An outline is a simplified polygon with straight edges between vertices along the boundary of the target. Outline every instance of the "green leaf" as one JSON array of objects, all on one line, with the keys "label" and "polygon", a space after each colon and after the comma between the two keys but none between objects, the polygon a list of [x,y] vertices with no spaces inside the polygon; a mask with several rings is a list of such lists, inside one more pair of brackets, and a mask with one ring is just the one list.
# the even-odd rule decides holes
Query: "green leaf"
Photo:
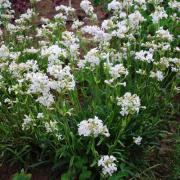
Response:
[{"label": "green leaf", "polygon": [[85,168],[80,175],[79,180],[85,180],[90,179],[91,175],[91,172],[89,171]]},{"label": "green leaf", "polygon": [[70,179],[71,175],[68,171],[67,173],[65,173],[61,176],[61,180],[70,180],[71,178]]},{"label": "green leaf", "polygon": [[12,180],[31,180],[31,174],[27,174],[23,171],[25,170],[22,170],[21,173],[16,173],[12,178]]}]

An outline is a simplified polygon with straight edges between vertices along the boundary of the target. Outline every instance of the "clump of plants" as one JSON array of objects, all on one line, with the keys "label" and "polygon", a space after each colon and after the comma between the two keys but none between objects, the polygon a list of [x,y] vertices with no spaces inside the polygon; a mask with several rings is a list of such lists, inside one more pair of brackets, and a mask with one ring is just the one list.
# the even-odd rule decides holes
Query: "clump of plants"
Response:
[{"label": "clump of plants", "polygon": [[[44,165],[49,165],[61,175],[62,179],[121,179],[131,177],[148,177],[148,169],[150,169],[146,155],[157,145],[157,138],[162,132],[165,122],[176,113],[178,109],[173,103],[173,98],[179,91],[179,79],[180,61],[178,56],[179,52],[179,39],[178,24],[180,3],[176,1],[150,0],[124,0],[120,1],[114,0],[108,4],[109,18],[100,23],[90,0],[82,0],[80,6],[86,15],[86,21],[79,21],[74,8],[61,5],[55,7],[56,14],[53,19],[40,18],[36,9],[36,1],[31,1],[33,7],[14,21],[14,13],[11,9],[11,3],[7,0],[3,0],[0,6],[1,15],[0,20],[1,24],[0,37],[0,131],[0,156],[2,163],[18,163],[20,167],[28,170]],[[41,22],[39,26],[34,23],[38,18]]]}]

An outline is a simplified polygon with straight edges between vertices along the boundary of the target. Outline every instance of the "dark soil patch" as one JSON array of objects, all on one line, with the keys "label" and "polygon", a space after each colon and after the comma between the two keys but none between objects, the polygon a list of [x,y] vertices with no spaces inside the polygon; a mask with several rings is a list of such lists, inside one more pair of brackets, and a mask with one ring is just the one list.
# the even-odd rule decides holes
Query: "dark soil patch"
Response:
[{"label": "dark soil patch", "polygon": [[[55,13],[55,7],[59,5],[69,5],[69,0],[42,0],[39,2],[35,4],[37,10],[38,10],[40,18],[41,17],[52,18]],[[25,12],[26,12],[27,9],[31,7],[29,0],[12,0],[13,9],[15,10],[16,14],[16,16]],[[80,4],[81,0],[71,0],[71,6],[76,9],[77,15],[80,18],[85,17],[85,14],[81,11],[80,6]],[[107,13],[105,13],[102,6],[98,6],[94,8],[99,20],[103,20],[103,19],[107,18]]]}]

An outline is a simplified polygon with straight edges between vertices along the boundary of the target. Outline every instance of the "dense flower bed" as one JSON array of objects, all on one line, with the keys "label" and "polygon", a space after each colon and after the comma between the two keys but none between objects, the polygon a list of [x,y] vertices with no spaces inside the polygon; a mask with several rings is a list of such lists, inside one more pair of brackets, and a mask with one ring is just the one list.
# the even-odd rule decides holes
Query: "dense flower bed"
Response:
[{"label": "dense flower bed", "polygon": [[[85,21],[80,21],[77,17],[75,8],[60,5],[55,7],[56,14],[53,19],[41,18],[42,25],[38,26],[32,22],[39,16],[35,5],[39,0],[31,0],[31,9],[13,21],[15,12],[11,9],[11,3],[7,0],[1,0],[0,9],[1,13],[0,20],[1,25],[0,34],[0,120],[0,154],[3,162],[19,163],[22,168],[34,168],[44,164],[51,164],[53,168],[57,169],[64,179],[69,179],[77,177],[81,179],[120,179],[130,177],[143,176],[147,177],[146,172],[140,173],[149,167],[146,154],[157,144],[157,138],[162,132],[164,122],[173,117],[178,110],[173,101],[174,96],[179,92],[178,84],[179,80],[180,61],[178,56],[179,52],[179,31],[178,33],[180,3],[174,0],[147,0],[126,0],[122,1],[114,0],[107,5],[109,17],[100,24],[91,2],[87,0],[82,0],[80,6],[86,15]],[[66,26],[70,19],[72,23]]]}]

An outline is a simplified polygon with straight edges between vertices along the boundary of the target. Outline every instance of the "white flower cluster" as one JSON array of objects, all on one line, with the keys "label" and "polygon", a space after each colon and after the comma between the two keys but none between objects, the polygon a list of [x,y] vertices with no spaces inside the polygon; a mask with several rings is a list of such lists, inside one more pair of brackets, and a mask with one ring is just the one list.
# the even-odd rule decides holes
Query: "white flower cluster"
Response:
[{"label": "white flower cluster", "polygon": [[73,56],[74,52],[75,54],[79,54],[78,49],[79,51],[79,40],[75,35],[73,32],[66,31],[62,33],[62,44],[67,47],[70,51],[70,52]]},{"label": "white flower cluster", "polygon": [[128,74],[128,70],[122,65],[124,64],[118,64],[112,67],[110,67],[110,71],[109,72],[112,78],[115,79],[116,79],[122,76],[123,75],[127,76]]},{"label": "white flower cluster", "polygon": [[9,65],[9,71],[14,77],[18,78],[22,78],[24,77],[22,75],[26,72],[36,72],[39,68],[37,64],[37,61],[33,60],[27,60],[26,63],[17,63],[14,61],[12,61]]},{"label": "white flower cluster", "polygon": [[100,61],[99,54],[99,50],[95,48],[91,49],[84,57],[84,60],[81,60],[79,63],[79,67],[83,67],[86,66],[84,65],[88,63],[91,67],[95,67],[95,66],[99,65]]},{"label": "white flower cluster", "polygon": [[112,176],[113,173],[117,171],[117,164],[116,166],[117,159],[113,156],[103,155],[105,156],[102,156],[100,160],[98,162],[98,166],[102,166],[102,172],[105,176],[106,175]]},{"label": "white flower cluster", "polygon": [[138,136],[139,137],[133,137],[134,143],[138,145],[141,145],[142,137]]},{"label": "white flower cluster", "polygon": [[94,8],[89,0],[82,0],[80,4],[81,9],[89,16],[95,19],[98,17],[94,14]]},{"label": "white flower cluster", "polygon": [[135,59],[138,60],[145,62],[148,62],[149,63],[154,61],[153,57],[153,53],[152,49],[148,51],[146,51],[142,50],[138,52],[135,53]]},{"label": "white flower cluster", "polygon": [[53,65],[48,67],[47,72],[52,76],[57,79],[57,81],[52,83],[51,86],[52,84],[52,89],[55,89],[59,91],[68,90],[74,90],[75,84],[74,76],[70,73],[71,69],[69,66],[65,66],[63,69],[62,65]]},{"label": "white flower cluster", "polygon": [[140,23],[144,21],[145,19],[137,9],[136,11],[128,16],[130,25],[134,27],[138,27]]},{"label": "white flower cluster", "polygon": [[125,20],[118,22],[116,26],[117,26],[117,29],[112,31],[112,35],[115,36],[119,37],[120,38],[125,38],[127,33],[128,33],[130,27],[128,26],[128,22]]},{"label": "white flower cluster", "polygon": [[75,20],[72,25],[72,27],[71,25],[72,30],[76,30],[84,24],[85,23],[78,20]]},{"label": "white flower cluster", "polygon": [[133,0],[124,0],[120,2],[116,0],[114,0],[108,4],[108,10],[111,11],[111,10],[117,12],[119,11],[117,10],[122,10],[124,8],[128,8],[132,6],[133,4]]},{"label": "white flower cluster", "polygon": [[157,71],[155,72],[151,71],[150,77],[155,78],[159,81],[163,81],[164,77],[163,73],[161,71]]},{"label": "white flower cluster", "polygon": [[52,65],[58,63],[62,63],[59,61],[59,57],[61,57],[66,58],[67,56],[67,52],[66,50],[62,48],[57,45],[53,45],[49,47],[46,46],[42,47],[41,51],[41,55],[44,57],[48,57],[48,61],[49,65]]},{"label": "white flower cluster", "polygon": [[11,7],[12,3],[8,0],[0,0],[0,8],[1,12],[0,19],[0,26],[4,21],[8,21],[13,18],[14,18],[14,10],[11,9]]},{"label": "white flower cluster", "polygon": [[156,6],[155,12],[151,14],[153,23],[158,23],[159,21],[160,20],[164,18],[168,18],[168,16],[166,12],[163,7],[158,6],[157,8]]},{"label": "white flower cluster", "polygon": [[22,126],[22,130],[28,130],[29,129],[31,124],[33,120],[30,116],[26,115],[24,115],[25,117],[23,120]]},{"label": "white flower cluster", "polygon": [[114,0],[108,4],[108,9],[109,11],[112,10],[116,10],[114,11],[121,9],[121,3],[116,0]]},{"label": "white flower cluster", "polygon": [[[105,66],[109,69],[109,73],[112,79],[106,80],[105,79],[105,83],[110,84],[114,82],[116,80],[121,77],[124,77],[125,75],[125,78],[128,74],[128,70],[122,65],[124,64],[117,64],[114,66],[111,65],[113,64],[108,64],[107,66],[105,63]],[[126,86],[126,82],[124,85],[124,83],[120,83],[118,84]]]},{"label": "white flower cluster", "polygon": [[168,3],[169,5],[172,9],[178,9],[176,10],[180,11],[180,2],[176,1],[177,0],[173,0]]},{"label": "white flower cluster", "polygon": [[99,118],[95,116],[94,118],[89,118],[91,119],[81,121],[79,125],[78,123],[78,134],[81,136],[85,136],[85,137],[89,136],[98,137],[98,135],[103,135],[107,137],[111,136],[110,135],[108,130],[106,126],[103,125],[103,121],[99,119]]},{"label": "white flower cluster", "polygon": [[146,0],[135,0],[133,1],[141,5],[146,4]]},{"label": "white flower cluster", "polygon": [[20,18],[15,21],[17,23],[21,24],[27,21],[30,21],[35,14],[34,10],[32,9],[27,9],[26,13],[20,15]]},{"label": "white flower cluster", "polygon": [[64,19],[65,20],[69,17],[67,16],[72,16],[74,14],[75,10],[74,8],[63,5],[59,5],[61,6],[57,6],[56,5],[55,10],[61,12],[57,14],[53,17],[56,19],[62,19],[63,20]]},{"label": "white flower cluster", "polygon": [[121,108],[120,114],[123,116],[129,115],[130,114],[139,113],[139,111],[141,107],[141,105],[140,98],[135,94],[132,95],[130,92],[126,92],[128,93],[125,93],[123,97],[117,97],[117,105],[122,107]]},{"label": "white flower cluster", "polygon": [[180,70],[180,59],[178,58],[168,58],[164,57],[162,58],[161,58],[159,62],[155,63],[156,65],[160,65],[162,67],[163,66],[167,68],[172,68],[170,69],[174,72],[179,72]]},{"label": "white flower cluster", "polygon": [[0,8],[11,8],[11,2],[8,0],[0,0]]},{"label": "white flower cluster", "polygon": [[54,98],[52,94],[50,92],[51,89],[53,89],[59,92],[65,91],[68,90],[73,90],[75,86],[74,76],[70,73],[70,67],[68,66],[64,67],[64,68],[60,65],[51,65],[53,66],[49,66],[47,71],[50,75],[54,77],[56,79],[51,79],[45,74],[41,72],[37,72],[27,73],[26,78],[26,79],[30,81],[31,83],[29,87],[28,92],[30,94],[40,94],[43,96],[38,97],[37,101],[47,107],[50,107],[54,102]]},{"label": "white flower cluster", "polygon": [[104,30],[97,26],[85,26],[80,30],[84,33],[87,33],[93,36],[94,40],[94,41],[101,42],[108,42],[111,38],[112,36],[108,33],[104,32]]},{"label": "white flower cluster", "polygon": [[0,58],[1,58],[5,59],[9,57],[9,52],[10,54],[8,47],[7,46],[3,44],[0,48]]},{"label": "white flower cluster", "polygon": [[159,27],[161,28],[157,31],[156,32],[157,37],[165,40],[172,41],[173,39],[173,37],[168,30],[164,30],[163,27]]},{"label": "white flower cluster", "polygon": [[59,140],[63,139],[62,138],[62,136],[59,132],[58,126],[56,121],[50,121],[45,123],[46,132],[53,135]]}]

